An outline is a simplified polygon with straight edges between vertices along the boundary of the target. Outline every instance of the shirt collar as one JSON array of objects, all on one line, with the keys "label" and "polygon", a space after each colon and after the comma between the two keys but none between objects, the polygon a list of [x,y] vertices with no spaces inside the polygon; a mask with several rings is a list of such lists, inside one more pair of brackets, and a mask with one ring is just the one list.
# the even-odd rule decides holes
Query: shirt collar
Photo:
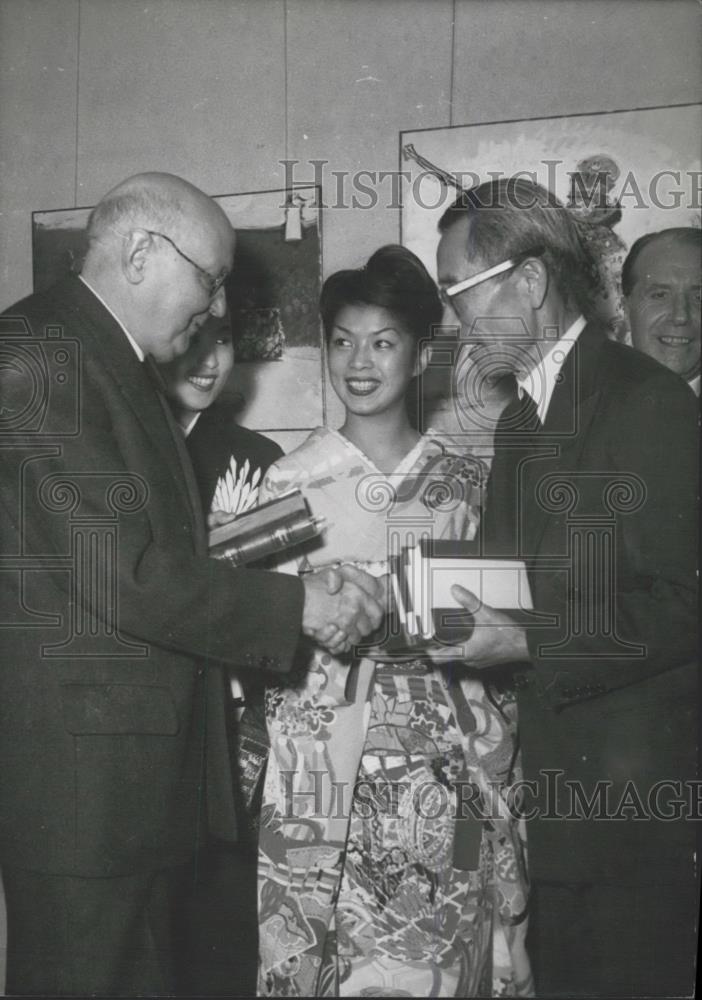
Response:
[{"label": "shirt collar", "polygon": [[543,358],[522,378],[517,379],[518,394],[521,399],[525,392],[533,398],[537,406],[537,411],[540,421],[544,422],[547,414],[559,374],[568,355],[586,324],[586,318],[581,314],[559,339],[555,341]]},{"label": "shirt collar", "polygon": [[78,275],[79,278],[99,301],[115,320],[124,333],[136,354],[140,362],[143,362],[145,358],[144,352],[126,328],[119,318],[96,290],[82,275]]},{"label": "shirt collar", "polygon": [[698,396],[700,395],[700,376],[699,374],[692,379],[688,383],[693,392]]}]

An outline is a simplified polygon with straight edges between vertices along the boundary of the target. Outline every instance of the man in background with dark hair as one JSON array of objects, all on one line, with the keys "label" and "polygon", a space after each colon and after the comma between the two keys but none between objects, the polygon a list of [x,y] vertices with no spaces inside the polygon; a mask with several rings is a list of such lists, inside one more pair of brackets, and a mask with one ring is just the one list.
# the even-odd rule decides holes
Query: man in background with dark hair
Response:
[{"label": "man in background with dark hair", "polygon": [[629,318],[633,346],[652,357],[685,379],[698,397],[700,392],[701,299],[702,275],[702,230],[690,227],[678,227],[647,234],[633,244],[622,268],[622,286]]},{"label": "man in background with dark hair", "polygon": [[[530,941],[540,996],[687,995],[694,984],[696,892],[693,827],[688,818],[696,771],[697,471],[696,400],[686,385],[662,366],[628,347],[609,341],[587,314],[591,265],[571,218],[552,194],[527,180],[511,179],[482,184],[461,197],[442,217],[437,274],[444,299],[460,322],[463,337],[490,354],[493,374],[500,370],[516,379],[519,396],[499,418],[483,531],[483,552],[526,561],[535,612],[533,625],[521,627],[506,613],[481,605],[474,614],[476,626],[460,654],[470,666],[481,669],[514,667],[524,765],[530,872],[535,890]],[[478,603],[467,591],[454,587],[455,596],[470,610]]]}]

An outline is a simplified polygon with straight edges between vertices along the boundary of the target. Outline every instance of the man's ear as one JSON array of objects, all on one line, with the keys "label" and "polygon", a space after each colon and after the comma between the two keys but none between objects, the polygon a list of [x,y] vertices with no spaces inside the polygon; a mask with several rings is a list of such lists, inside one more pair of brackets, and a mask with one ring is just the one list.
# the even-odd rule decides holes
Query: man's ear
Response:
[{"label": "man's ear", "polygon": [[416,377],[422,374],[427,368],[431,355],[432,348],[430,344],[425,344],[418,353],[413,374]]},{"label": "man's ear", "polygon": [[140,284],[143,280],[152,238],[145,229],[132,229],[123,239],[121,254],[121,266],[127,281],[132,284]]},{"label": "man's ear", "polygon": [[525,289],[529,297],[530,303],[533,309],[538,309],[542,306],[547,294],[549,286],[549,272],[542,259],[537,257],[530,257],[523,262],[520,268]]}]

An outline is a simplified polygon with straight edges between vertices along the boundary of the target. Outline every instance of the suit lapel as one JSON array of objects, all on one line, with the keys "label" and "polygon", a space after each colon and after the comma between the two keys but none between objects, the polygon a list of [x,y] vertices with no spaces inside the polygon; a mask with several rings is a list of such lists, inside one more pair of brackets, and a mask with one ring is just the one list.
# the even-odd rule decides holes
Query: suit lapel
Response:
[{"label": "suit lapel", "polygon": [[95,359],[114,381],[159,455],[167,464],[171,471],[172,477],[191,517],[198,545],[202,550],[206,531],[196,482],[181,430],[173,417],[167,402],[155,383],[160,375],[150,359],[141,363],[118,323],[82,281],[74,280],[72,309],[80,316],[79,328],[90,327],[90,335],[84,344],[87,354]]},{"label": "suit lapel", "polygon": [[[550,475],[561,471],[565,474],[575,471],[580,467],[580,459],[589,431],[590,425],[599,407],[601,396],[597,377],[603,340],[602,334],[589,324],[583,331],[568,356],[561,371],[562,378],[555,388],[543,427],[536,436],[539,445],[553,445],[557,453],[545,469],[543,463],[536,462],[531,465],[527,496],[534,497],[538,481],[544,474]],[[541,504],[533,503],[529,528],[529,548],[531,552],[537,551],[551,515]]]},{"label": "suit lapel", "polygon": [[[200,495],[191,460],[185,443],[185,439],[181,429],[174,417],[167,400],[163,394],[156,392],[165,418],[169,426],[175,446],[182,474],[182,480],[178,480],[183,486],[196,530],[196,539],[201,540],[206,536],[205,512],[203,512]],[[198,542],[198,548],[201,554],[206,554],[206,547]]]}]

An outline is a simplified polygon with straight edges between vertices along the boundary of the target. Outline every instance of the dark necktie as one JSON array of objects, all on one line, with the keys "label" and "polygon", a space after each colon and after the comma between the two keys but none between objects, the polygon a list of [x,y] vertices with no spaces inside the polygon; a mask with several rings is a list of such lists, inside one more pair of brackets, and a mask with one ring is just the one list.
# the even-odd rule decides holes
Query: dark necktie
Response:
[{"label": "dark necktie", "polygon": [[531,449],[539,433],[543,428],[534,399],[524,390],[521,398],[515,398],[510,402],[501,415],[495,436],[495,453],[490,474],[483,527],[483,542],[485,555],[519,557],[518,546],[521,494],[519,472],[521,461]]},{"label": "dark necktie", "polygon": [[524,390],[521,396],[513,400],[505,409],[501,415],[497,430],[497,437],[504,435],[506,436],[538,433],[544,427],[538,415],[538,407],[532,396]]}]

